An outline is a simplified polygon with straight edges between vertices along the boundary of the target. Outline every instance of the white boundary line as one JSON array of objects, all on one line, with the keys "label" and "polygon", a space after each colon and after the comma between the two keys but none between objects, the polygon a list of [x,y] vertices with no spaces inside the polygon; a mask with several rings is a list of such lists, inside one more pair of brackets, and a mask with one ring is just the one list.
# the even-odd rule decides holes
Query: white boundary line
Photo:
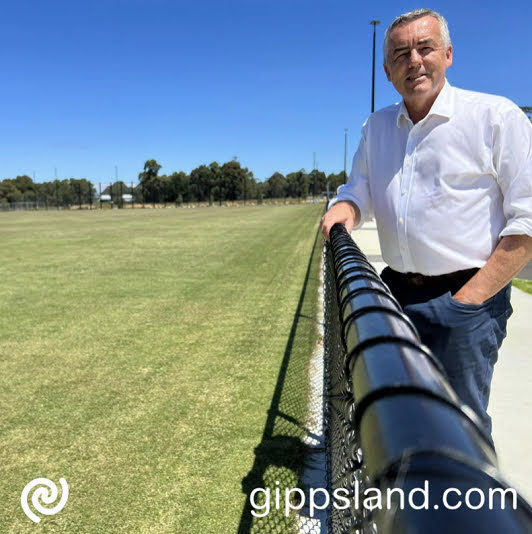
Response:
[{"label": "white boundary line", "polygon": [[[318,307],[317,322],[319,338],[310,361],[308,373],[310,385],[308,405],[309,409],[305,425],[308,431],[302,442],[308,447],[315,450],[308,457],[302,475],[302,482],[305,487],[312,488],[327,488],[327,468],[325,446],[324,412],[325,408],[324,357],[323,339],[324,331],[324,294],[323,265],[324,257],[322,248],[320,263],[320,269],[318,295]],[[309,515],[307,506],[303,508],[297,516],[298,522],[298,534],[327,534],[327,510],[316,510],[312,519]]]}]

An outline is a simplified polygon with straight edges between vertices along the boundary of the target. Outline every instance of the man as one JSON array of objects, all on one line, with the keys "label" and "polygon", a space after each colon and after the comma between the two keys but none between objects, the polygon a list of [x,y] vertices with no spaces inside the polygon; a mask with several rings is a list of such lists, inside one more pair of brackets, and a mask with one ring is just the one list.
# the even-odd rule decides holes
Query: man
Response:
[{"label": "man", "polygon": [[514,104],[505,98],[453,88],[446,80],[445,71],[452,63],[452,50],[447,23],[441,14],[424,9],[406,13],[395,20],[385,33],[385,73],[403,98],[402,102],[373,113],[363,126],[362,137],[347,184],[340,187],[322,221],[322,233],[328,240],[330,228],[336,223],[344,224],[349,232],[375,216],[384,261],[389,265],[382,273],[383,278],[419,331],[422,340],[442,362],[451,384],[461,399],[477,413],[487,433],[491,436],[491,419],[486,413],[493,369],[501,343],[506,334],[506,322],[512,311],[509,300],[511,280],[532,257],[532,126],[523,112]]}]

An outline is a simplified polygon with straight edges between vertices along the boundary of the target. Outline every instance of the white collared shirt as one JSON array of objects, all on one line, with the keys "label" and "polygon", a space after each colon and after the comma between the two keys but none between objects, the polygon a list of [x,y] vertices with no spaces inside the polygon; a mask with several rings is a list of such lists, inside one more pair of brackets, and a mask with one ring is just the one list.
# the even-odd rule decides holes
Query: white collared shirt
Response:
[{"label": "white collared shirt", "polygon": [[371,114],[362,128],[362,139],[353,160],[353,167],[347,183],[339,187],[337,195],[329,205],[348,199],[358,205],[361,212],[361,224],[375,217],[384,262],[396,271],[437,275],[484,265],[502,236],[514,234],[532,235],[532,125],[524,113],[507,98],[454,88],[447,81],[426,117],[413,126],[403,101]]}]

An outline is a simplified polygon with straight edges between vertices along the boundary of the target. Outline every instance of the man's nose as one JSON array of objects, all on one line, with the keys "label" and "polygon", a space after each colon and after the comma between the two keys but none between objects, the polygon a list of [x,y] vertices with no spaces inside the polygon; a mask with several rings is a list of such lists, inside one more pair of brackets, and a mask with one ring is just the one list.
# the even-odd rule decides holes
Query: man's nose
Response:
[{"label": "man's nose", "polygon": [[412,49],[409,55],[409,65],[412,66],[416,66],[421,64],[422,62],[422,57],[420,53],[415,49]]}]

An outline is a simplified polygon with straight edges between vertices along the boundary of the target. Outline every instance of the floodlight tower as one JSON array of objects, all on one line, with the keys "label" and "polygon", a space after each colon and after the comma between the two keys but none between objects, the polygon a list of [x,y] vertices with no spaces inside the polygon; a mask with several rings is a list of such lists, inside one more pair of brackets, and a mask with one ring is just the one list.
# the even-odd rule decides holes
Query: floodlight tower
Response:
[{"label": "floodlight tower", "polygon": [[373,114],[375,106],[374,101],[375,103],[375,66],[376,44],[376,25],[380,24],[380,21],[376,20],[372,20],[369,24],[373,25],[373,54],[372,77],[372,98],[371,111]]}]

